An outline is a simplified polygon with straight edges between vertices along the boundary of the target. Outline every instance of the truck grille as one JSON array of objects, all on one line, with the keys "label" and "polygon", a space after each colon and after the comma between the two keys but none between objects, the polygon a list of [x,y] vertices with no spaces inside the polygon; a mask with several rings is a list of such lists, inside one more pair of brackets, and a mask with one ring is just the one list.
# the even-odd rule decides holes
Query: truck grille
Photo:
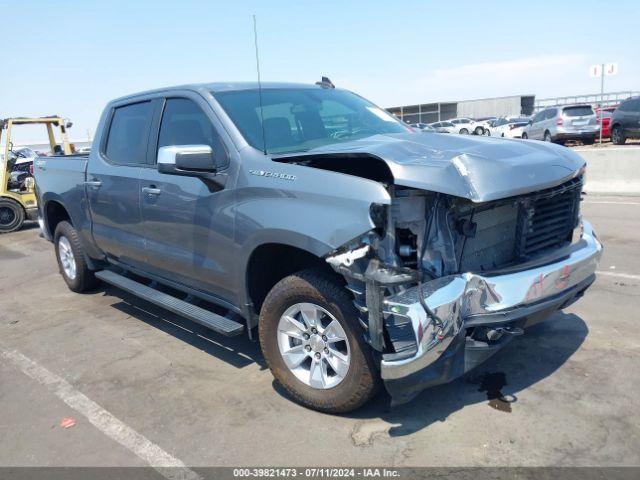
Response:
[{"label": "truck grille", "polygon": [[521,205],[516,236],[516,256],[522,259],[527,259],[537,255],[546,250],[560,247],[566,242],[570,242],[573,230],[576,226],[578,220],[580,196],[582,188],[582,177],[577,177],[557,187],[543,191],[536,195],[525,198]]},{"label": "truck grille", "polygon": [[572,233],[578,222],[580,197],[583,183],[582,177],[577,177],[561,185],[535,193],[509,199],[486,205],[482,208],[473,207],[456,217],[457,221],[465,219],[475,224],[475,233],[457,244],[460,271],[488,271],[526,261],[549,250],[558,248],[571,241]]}]

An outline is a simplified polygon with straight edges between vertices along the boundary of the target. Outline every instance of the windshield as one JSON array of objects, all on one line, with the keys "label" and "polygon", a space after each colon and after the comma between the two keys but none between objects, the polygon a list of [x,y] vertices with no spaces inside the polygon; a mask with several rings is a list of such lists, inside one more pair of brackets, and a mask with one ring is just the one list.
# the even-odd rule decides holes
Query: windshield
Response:
[{"label": "windshield", "polygon": [[[214,93],[214,96],[240,131],[249,144],[258,149],[265,150],[269,153],[283,153],[307,150],[325,145],[358,139],[380,134],[405,133],[412,130],[402,124],[390,114],[360,97],[348,91],[329,89],[298,88],[300,89],[262,89],[262,114],[260,110],[260,98],[257,89]],[[264,145],[262,124],[266,143],[266,150]]]}]

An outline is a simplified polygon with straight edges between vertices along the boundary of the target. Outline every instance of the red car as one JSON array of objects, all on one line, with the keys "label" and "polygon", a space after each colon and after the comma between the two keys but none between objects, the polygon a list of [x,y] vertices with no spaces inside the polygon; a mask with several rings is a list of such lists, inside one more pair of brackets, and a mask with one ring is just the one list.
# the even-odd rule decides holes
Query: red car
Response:
[{"label": "red car", "polygon": [[[618,107],[617,106],[609,106],[602,108],[604,109],[598,108],[594,108],[595,113],[597,122],[601,123],[602,133],[602,137],[609,137],[610,135],[609,127],[610,121],[614,110]],[[602,121],[601,120],[601,115],[600,113],[602,109]]]}]

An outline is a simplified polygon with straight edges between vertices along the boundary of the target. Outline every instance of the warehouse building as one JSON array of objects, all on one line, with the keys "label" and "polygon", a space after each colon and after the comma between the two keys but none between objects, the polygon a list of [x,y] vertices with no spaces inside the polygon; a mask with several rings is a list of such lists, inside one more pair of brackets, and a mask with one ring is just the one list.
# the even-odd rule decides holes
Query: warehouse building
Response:
[{"label": "warehouse building", "polygon": [[450,102],[442,102],[403,106],[388,108],[389,112],[408,123],[429,123],[461,117],[479,118],[493,116],[529,116],[534,112],[535,95],[517,95],[510,96]]}]

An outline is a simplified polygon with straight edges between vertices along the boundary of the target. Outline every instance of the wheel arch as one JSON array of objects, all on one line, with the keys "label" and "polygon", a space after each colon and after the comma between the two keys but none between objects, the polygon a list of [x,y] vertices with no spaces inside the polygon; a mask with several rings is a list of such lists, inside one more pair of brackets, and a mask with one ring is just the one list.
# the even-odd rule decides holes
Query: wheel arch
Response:
[{"label": "wheel arch", "polygon": [[294,232],[273,231],[275,232],[262,232],[261,238],[242,248],[247,254],[239,271],[241,278],[238,283],[243,286],[244,295],[243,303],[247,308],[247,315],[258,314],[263,301],[274,285],[287,276],[304,269],[314,268],[341,279],[324,259],[335,248],[314,238]]},{"label": "wheel arch", "polygon": [[275,239],[267,240],[253,246],[246,259],[242,272],[244,276],[243,282],[244,288],[245,303],[248,307],[249,313],[259,313],[261,306],[269,291],[282,279],[298,271],[313,268],[337,279],[342,280],[333,270],[323,257],[333,250],[330,246],[323,244],[315,239],[298,236],[287,242]]},{"label": "wheel arch", "polygon": [[63,221],[68,221],[73,227],[74,223],[68,211],[61,201],[56,199],[52,199],[45,202],[42,212],[43,212],[43,221],[49,237],[53,239],[57,225]]}]

